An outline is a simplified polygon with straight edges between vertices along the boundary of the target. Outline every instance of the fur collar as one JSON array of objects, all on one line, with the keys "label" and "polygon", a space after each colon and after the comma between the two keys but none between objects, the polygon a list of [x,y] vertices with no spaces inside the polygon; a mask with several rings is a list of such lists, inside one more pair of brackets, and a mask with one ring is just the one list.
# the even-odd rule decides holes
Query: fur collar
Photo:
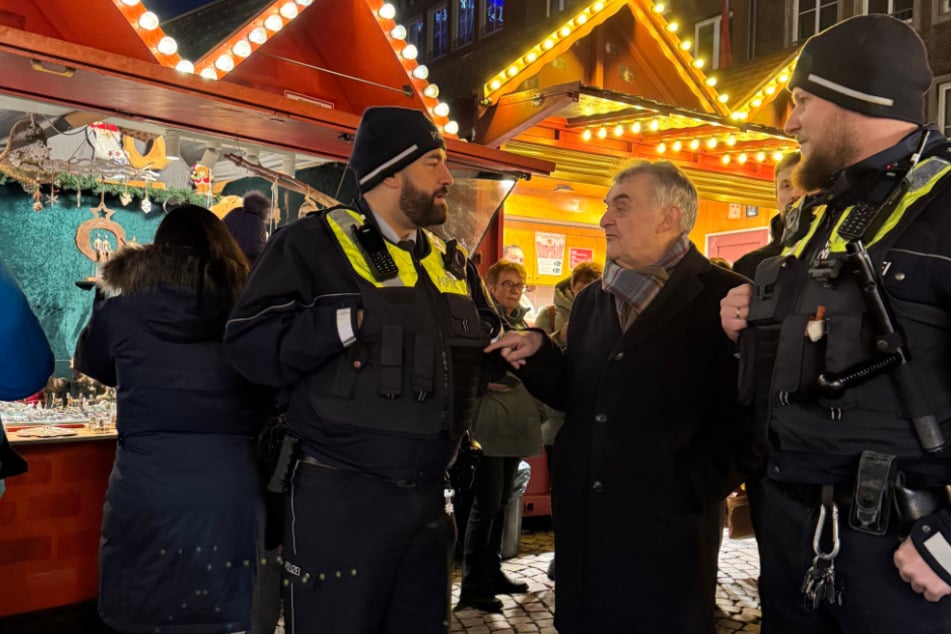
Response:
[{"label": "fur collar", "polygon": [[[165,245],[157,246],[152,244],[141,246],[126,246],[115,254],[102,268],[102,287],[107,294],[114,295],[158,288],[162,286],[190,290],[198,290],[199,276],[199,259],[187,251]],[[205,292],[213,290],[206,286]],[[206,284],[210,284],[206,277]]]}]

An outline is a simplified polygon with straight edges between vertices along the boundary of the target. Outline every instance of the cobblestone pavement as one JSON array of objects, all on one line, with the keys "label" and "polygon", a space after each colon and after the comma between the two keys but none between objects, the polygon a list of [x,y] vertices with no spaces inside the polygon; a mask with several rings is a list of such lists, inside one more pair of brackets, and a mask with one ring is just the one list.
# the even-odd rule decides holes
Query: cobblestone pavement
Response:
[{"label": "cobblestone pavement", "polygon": [[[549,530],[522,531],[519,555],[504,562],[503,567],[508,574],[529,584],[529,592],[523,595],[500,595],[503,605],[503,614],[490,614],[467,608],[453,613],[451,633],[480,634],[496,634],[530,632],[544,634],[556,634],[553,624],[554,584],[545,575],[553,553],[553,533]],[[759,565],[756,544],[752,539],[732,540],[725,536],[720,552],[717,596],[717,634],[760,633],[760,612],[756,581],[759,574]],[[458,601],[460,572],[457,568],[453,578],[453,606]]]}]

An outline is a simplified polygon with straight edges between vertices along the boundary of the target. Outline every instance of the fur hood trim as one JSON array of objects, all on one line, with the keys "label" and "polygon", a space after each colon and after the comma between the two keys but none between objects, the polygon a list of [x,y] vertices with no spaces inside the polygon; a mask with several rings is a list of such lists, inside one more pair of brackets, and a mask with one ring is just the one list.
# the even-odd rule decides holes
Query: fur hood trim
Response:
[{"label": "fur hood trim", "polygon": [[[198,290],[199,280],[199,259],[185,250],[165,245],[158,246],[154,245],[134,246],[127,245],[113,256],[102,268],[102,287],[107,294],[115,295],[159,288],[163,286],[188,290]],[[213,290],[206,287],[205,292]]]}]

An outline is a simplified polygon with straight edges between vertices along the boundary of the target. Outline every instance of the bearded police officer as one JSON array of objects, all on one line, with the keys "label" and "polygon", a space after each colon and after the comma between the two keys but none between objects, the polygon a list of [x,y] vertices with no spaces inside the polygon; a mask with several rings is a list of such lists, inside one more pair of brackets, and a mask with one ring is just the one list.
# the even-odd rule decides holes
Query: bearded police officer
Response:
[{"label": "bearded police officer", "polygon": [[816,191],[790,213],[782,254],[759,264],[754,285],[735,288],[721,302],[721,322],[728,335],[740,341],[742,394],[756,407],[770,451],[760,513],[766,519],[759,538],[764,632],[894,634],[949,632],[951,619],[951,513],[947,504],[951,467],[944,441],[951,436],[951,164],[947,141],[933,127],[923,126],[924,95],[933,81],[923,42],[908,24],[884,15],[867,15],[846,20],[811,38],[803,47],[790,84],[794,106],[785,129],[799,141],[803,157],[795,176],[804,191]]},{"label": "bearded police officer", "polygon": [[451,177],[444,142],[436,126],[419,111],[380,106],[366,110],[357,131],[350,163],[357,177],[362,198],[346,206],[311,215],[274,234],[228,324],[226,342],[235,366],[253,381],[283,388],[289,397],[288,435],[299,442],[290,464],[284,546],[285,621],[291,633],[444,632],[448,630],[449,576],[454,530],[449,489],[444,478],[474,405],[487,338],[478,308],[488,306],[477,275],[456,241],[444,242],[423,228],[444,223]]}]

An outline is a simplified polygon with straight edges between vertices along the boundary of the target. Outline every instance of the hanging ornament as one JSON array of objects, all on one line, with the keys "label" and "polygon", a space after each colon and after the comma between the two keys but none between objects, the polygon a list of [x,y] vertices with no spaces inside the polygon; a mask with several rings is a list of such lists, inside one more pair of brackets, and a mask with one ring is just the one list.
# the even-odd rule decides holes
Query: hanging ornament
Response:
[{"label": "hanging ornament", "polygon": [[128,191],[128,186],[127,181],[123,181],[123,189],[119,196],[119,199],[123,207],[125,207],[129,205],[133,198],[132,196]]},{"label": "hanging ornament", "polygon": [[212,184],[214,177],[211,168],[200,163],[196,163],[191,172],[191,179],[197,193],[206,195],[206,207],[210,207],[212,200]]},{"label": "hanging ornament", "polygon": [[81,207],[81,202],[82,192],[81,188],[77,183],[76,196],[76,207],[79,208]]},{"label": "hanging ornament", "polygon": [[152,211],[152,204],[149,198],[150,184],[147,180],[146,186],[145,193],[142,201],[140,207],[144,214],[148,214]]},{"label": "hanging ornament", "polygon": [[34,203],[33,201],[32,207],[34,212],[38,212],[43,209],[42,196],[42,192],[38,183],[33,190],[32,196]]},{"label": "hanging ornament", "polygon": [[58,194],[59,190],[55,186],[55,182],[51,180],[50,185],[50,192],[47,198],[47,205],[52,207],[58,204]]}]

